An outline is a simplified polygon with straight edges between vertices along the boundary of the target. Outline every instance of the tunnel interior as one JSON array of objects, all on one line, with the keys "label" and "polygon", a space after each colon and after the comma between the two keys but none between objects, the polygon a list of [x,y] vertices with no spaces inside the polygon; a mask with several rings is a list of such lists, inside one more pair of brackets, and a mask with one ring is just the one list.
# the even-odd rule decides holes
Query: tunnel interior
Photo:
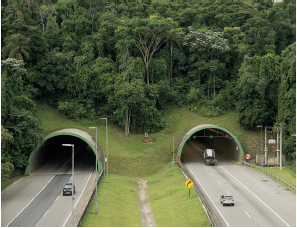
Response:
[{"label": "tunnel interior", "polygon": [[179,146],[178,155],[180,155],[182,160],[182,151],[185,144],[191,142],[189,141],[196,142],[194,141],[203,143],[206,147],[210,148],[215,149],[216,153],[219,153],[230,160],[237,162],[241,162],[244,154],[242,147],[236,136],[226,129],[216,126],[203,125],[195,127],[186,133],[184,137]]},{"label": "tunnel interior", "polygon": [[[43,169],[48,169],[49,166],[54,167],[51,172],[54,172],[54,169],[58,169],[60,165],[61,166],[72,157],[72,146],[62,146],[62,144],[74,144],[74,158],[75,164],[80,164],[84,163],[84,165],[89,167],[95,169],[96,165],[96,156],[94,152],[94,149],[89,142],[80,137],[77,137],[73,135],[63,134],[61,135],[51,136],[46,139],[41,147],[31,153],[29,160],[29,164],[26,169],[25,174],[28,175],[33,174]],[[102,168],[100,161],[100,157],[98,152],[98,160],[97,164],[98,172],[101,172]],[[71,166],[71,161],[70,161],[68,165]]]}]

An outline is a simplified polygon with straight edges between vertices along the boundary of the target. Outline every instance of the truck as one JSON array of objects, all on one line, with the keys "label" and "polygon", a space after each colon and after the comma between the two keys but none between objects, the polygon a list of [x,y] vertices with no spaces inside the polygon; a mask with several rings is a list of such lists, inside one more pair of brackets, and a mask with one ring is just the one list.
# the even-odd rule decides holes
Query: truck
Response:
[{"label": "truck", "polygon": [[209,165],[218,165],[218,161],[219,160],[215,159],[215,150],[213,149],[206,149],[202,152],[204,155],[204,164]]}]

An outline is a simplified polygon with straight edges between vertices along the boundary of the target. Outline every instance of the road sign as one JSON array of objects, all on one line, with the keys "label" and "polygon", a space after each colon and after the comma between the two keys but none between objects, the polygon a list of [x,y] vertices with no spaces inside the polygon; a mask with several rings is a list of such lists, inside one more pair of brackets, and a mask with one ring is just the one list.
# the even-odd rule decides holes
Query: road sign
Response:
[{"label": "road sign", "polygon": [[247,160],[251,159],[251,155],[250,154],[246,154],[245,157]]},{"label": "road sign", "polygon": [[190,189],[194,184],[189,178],[184,184],[186,185],[184,186],[186,186]]}]

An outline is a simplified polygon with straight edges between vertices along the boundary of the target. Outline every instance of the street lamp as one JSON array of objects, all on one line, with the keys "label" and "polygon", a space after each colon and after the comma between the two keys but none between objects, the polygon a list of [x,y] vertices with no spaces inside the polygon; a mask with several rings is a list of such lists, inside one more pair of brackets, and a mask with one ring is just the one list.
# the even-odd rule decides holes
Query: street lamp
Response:
[{"label": "street lamp", "polygon": [[72,148],[72,226],[73,228],[74,216],[74,144],[62,144],[62,146],[71,146]]},{"label": "street lamp", "polygon": [[96,206],[95,215],[98,215],[97,210],[97,183],[98,185],[97,178],[97,127],[88,127],[91,129],[96,129],[96,146],[95,144],[96,150]]},{"label": "street lamp", "polygon": [[173,146],[172,145],[173,150],[172,148],[172,154],[173,166],[174,168],[174,136],[173,134],[172,144]]},{"label": "street lamp", "polygon": [[105,119],[106,121],[106,147],[107,159],[106,157],[107,165],[107,184],[108,182],[108,142],[107,127],[107,118],[102,118],[100,119]]}]

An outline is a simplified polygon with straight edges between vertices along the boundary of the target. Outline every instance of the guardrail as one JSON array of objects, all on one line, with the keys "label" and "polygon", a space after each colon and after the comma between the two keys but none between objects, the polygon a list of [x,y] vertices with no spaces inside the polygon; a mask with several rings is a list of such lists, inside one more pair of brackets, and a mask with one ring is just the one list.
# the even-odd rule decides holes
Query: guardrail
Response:
[{"label": "guardrail", "polygon": [[249,163],[244,161],[242,161],[242,164],[247,165],[247,166],[259,169],[264,172],[273,177],[281,181],[288,186],[296,190],[296,186],[295,186],[287,181],[281,178],[275,174],[274,174],[267,170],[255,165]]}]

